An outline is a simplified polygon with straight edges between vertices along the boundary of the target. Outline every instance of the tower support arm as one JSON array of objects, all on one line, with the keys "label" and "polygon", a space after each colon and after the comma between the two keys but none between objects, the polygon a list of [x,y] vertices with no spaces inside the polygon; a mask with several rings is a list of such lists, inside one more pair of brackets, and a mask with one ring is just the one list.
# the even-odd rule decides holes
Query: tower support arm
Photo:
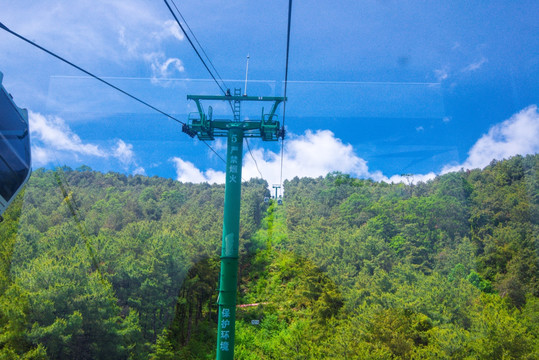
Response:
[{"label": "tower support arm", "polygon": [[206,100],[229,101],[280,101],[278,102],[286,101],[286,97],[273,97],[255,96],[229,95],[187,95],[187,99],[196,101],[199,100]]},{"label": "tower support arm", "polygon": [[276,111],[278,106],[282,101],[276,100],[275,101],[270,111],[267,121],[269,121],[273,120],[273,117]]}]

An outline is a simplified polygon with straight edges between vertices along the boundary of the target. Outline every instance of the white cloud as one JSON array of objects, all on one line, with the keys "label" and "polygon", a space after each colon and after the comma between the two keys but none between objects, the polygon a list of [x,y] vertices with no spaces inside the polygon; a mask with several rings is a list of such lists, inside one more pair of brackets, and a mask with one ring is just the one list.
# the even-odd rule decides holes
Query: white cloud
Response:
[{"label": "white cloud", "polygon": [[123,26],[119,26],[118,31],[118,42],[127,50],[128,54],[132,56],[136,56],[139,46],[139,42],[137,41],[130,40],[126,35],[126,28]]},{"label": "white cloud", "polygon": [[185,69],[181,60],[177,58],[166,58],[165,53],[157,52],[152,53],[144,54],[144,58],[146,62],[150,63],[150,67],[152,72],[152,80],[155,81],[159,79],[165,79],[171,77],[175,71],[179,73],[184,72]]},{"label": "white cloud", "polygon": [[[315,132],[308,130],[304,135],[295,137],[285,141],[285,148],[283,160],[283,179],[291,179],[295,177],[313,177],[324,176],[330,172],[336,171],[349,174],[359,178],[370,178],[376,181],[395,182],[413,182],[426,181],[434,178],[436,174],[432,173],[421,175],[414,175],[404,176],[396,175],[389,178],[385,176],[379,171],[370,171],[365,160],[355,154],[352,145],[343,143],[340,139],[336,138],[330,130],[319,130]],[[278,184],[280,180],[280,171],[281,163],[280,154],[255,148],[252,152],[260,170],[269,184]],[[255,164],[250,155],[244,155],[243,178],[260,177]]]},{"label": "white cloud", "polygon": [[[77,154],[101,157],[106,157],[106,153],[97,146],[93,144],[83,143],[79,136],[73,132],[65,123],[64,120],[58,117],[46,117],[40,114],[29,111],[29,116],[31,135],[38,140],[47,148],[63,151],[73,152]],[[40,158],[45,159],[45,149],[40,154]]]},{"label": "white cloud", "polygon": [[136,174],[145,175],[146,173],[144,168],[138,165],[136,160],[136,156],[133,150],[133,145],[125,142],[121,139],[116,139],[116,146],[109,151],[110,155],[118,160],[125,171],[134,168],[133,172],[131,173]]},{"label": "white cloud", "polygon": [[225,173],[217,171],[210,169],[204,172],[200,171],[194,164],[188,161],[185,161],[178,157],[175,157],[171,159],[175,166],[177,175],[177,180],[181,182],[202,183],[206,182],[209,183],[225,183]]},{"label": "white cloud", "polygon": [[[135,155],[133,151],[133,145],[125,143],[123,140],[119,139],[118,138],[116,147],[112,149],[112,156],[118,159],[124,168],[124,169],[128,169],[132,165],[138,166],[135,160]],[[138,170],[138,173],[144,172],[144,169],[139,167],[136,171]]]},{"label": "white cloud", "polygon": [[489,164],[493,159],[500,160],[519,154],[521,155],[532,154],[539,152],[539,113],[536,105],[532,105],[524,109],[507,120],[491,127],[487,134],[483,135],[474,145],[468,153],[468,157],[465,162],[459,165],[448,165],[443,168],[442,173],[460,170],[462,168],[468,169],[483,168]]},{"label": "white cloud", "polygon": [[[366,161],[355,154],[352,145],[343,143],[340,139],[336,138],[330,130],[319,130],[315,132],[308,130],[303,135],[286,140],[283,163],[283,175],[288,179],[298,176],[306,176],[310,177],[325,176],[328,172],[337,171],[348,173],[360,177],[370,176]],[[268,150],[265,154],[259,149],[252,152],[263,174],[274,178],[273,182],[278,183],[277,177],[280,173],[280,153],[274,153]],[[245,162],[245,177],[255,177],[258,172],[252,160],[248,155]]]},{"label": "white cloud", "polygon": [[[334,171],[350,174],[359,178],[370,178],[376,181],[414,183],[427,181],[436,177],[436,173],[385,176],[379,171],[370,171],[365,160],[356,154],[351,144],[344,143],[329,130],[314,131],[308,130],[301,136],[290,135],[285,142],[283,162],[283,180],[297,177],[318,177]],[[133,174],[145,174],[145,170],[137,164],[133,146],[120,139],[116,139],[116,144],[108,149],[83,141],[60,117],[47,117],[37,113],[29,112],[34,164],[45,165],[59,158],[74,157],[115,158],[125,169],[134,168]],[[539,113],[536,104],[524,109],[507,120],[494,126],[476,142],[469,152],[466,161],[461,164],[455,164],[444,166],[440,174],[464,169],[484,168],[494,159],[501,160],[518,154],[525,155],[539,152]],[[251,143],[252,155],[245,153],[242,170],[242,178],[247,179],[260,177],[257,167],[270,185],[279,183],[281,171],[281,153],[254,147]],[[178,180],[184,182],[202,183],[225,183],[225,173],[214,169],[200,170],[191,162],[176,157],[171,159],[175,166]]]},{"label": "white cloud", "polygon": [[[305,134],[300,136],[292,136],[286,141],[283,162],[283,179],[291,179],[295,177],[313,177],[324,176],[330,172],[337,171],[351,174],[358,177],[380,180],[387,179],[379,172],[370,173],[365,160],[357,156],[351,144],[345,144],[329,130],[319,130],[315,132],[307,130]],[[281,159],[280,152],[275,152],[258,148],[252,149],[252,156],[247,152],[244,156],[244,161],[242,171],[242,179],[260,178],[257,166],[262,174],[269,184],[276,184],[280,183]],[[176,168],[178,180],[184,182],[208,182],[225,183],[225,173],[211,169],[203,172],[192,163],[177,157],[173,159]]]},{"label": "white cloud", "polygon": [[[308,130],[302,136],[291,136],[285,142],[283,158],[283,179],[291,179],[295,177],[313,177],[324,176],[330,172],[336,171],[353,175],[357,177],[380,180],[384,177],[380,172],[370,173],[366,161],[355,154],[353,147],[349,144],[345,144],[329,130],[319,130],[315,132]],[[281,171],[281,153],[260,149],[252,149],[253,158],[247,153],[244,157],[243,178],[247,179],[260,176],[255,164],[254,157],[262,174],[270,184],[279,184]]]},{"label": "white cloud", "polygon": [[[286,140],[283,161],[283,180],[297,177],[313,177],[324,176],[330,172],[337,171],[349,174],[359,178],[370,178],[376,181],[382,181],[390,183],[396,183],[400,182],[408,184],[423,182],[434,179],[438,175],[464,168],[469,169],[486,167],[493,159],[501,160],[518,154],[525,155],[539,152],[539,115],[537,106],[533,105],[516,114],[509,119],[492,127],[489,132],[480,138],[471,149],[467,160],[462,164],[445,166],[440,173],[430,172],[426,174],[414,174],[385,176],[379,171],[370,171],[365,160],[355,154],[352,145],[344,143],[329,130],[307,131],[301,136],[291,136]],[[242,178],[247,179],[260,177],[256,164],[267,182],[271,185],[280,183],[281,160],[280,153],[255,147],[252,151],[252,156],[247,152],[244,156],[242,172]],[[204,172],[200,170],[193,164],[178,158],[174,159],[179,181],[186,182],[210,182],[223,183],[225,179],[225,173],[210,169]]]},{"label": "white cloud", "polygon": [[167,57],[164,51],[163,42],[170,38],[180,41],[184,41],[184,35],[175,20],[171,20],[161,21],[155,18],[150,20],[148,19],[141,20],[140,25],[144,24],[145,28],[141,34],[141,29],[132,30],[128,33],[132,36],[126,36],[126,28],[122,26],[118,28],[119,42],[127,50],[131,57],[144,60],[149,66],[151,70],[153,79],[165,78],[169,77],[176,71],[181,73],[185,70],[183,62],[179,58],[171,57]]},{"label": "white cloud", "polygon": [[158,69],[161,76],[163,77],[167,77],[171,74],[171,70],[168,69],[171,67],[174,69],[179,72],[183,72],[184,71],[184,67],[180,59],[176,58],[168,58],[160,65]]},{"label": "white cloud", "polygon": [[[179,27],[167,11],[163,11],[163,4],[141,0],[79,0],[75,1],[53,0],[42,2],[27,0],[19,0],[2,7],[3,22],[9,27],[41,45],[75,62],[84,68],[101,75],[110,74],[111,69],[120,69],[133,64],[130,62],[144,60],[146,53],[165,52],[167,43],[171,39],[182,41],[184,37]],[[8,53],[12,51],[11,47],[0,43],[0,53]],[[28,21],[28,12],[38,15]],[[18,55],[19,62],[31,57]],[[146,64],[151,71],[152,62]],[[176,60],[174,67],[180,67]],[[174,57],[166,55],[165,59]],[[50,59],[45,61],[58,61]],[[30,59],[35,63],[36,59]]]},{"label": "white cloud", "polygon": [[80,162],[86,159],[96,158],[101,159],[114,158],[118,160],[125,171],[132,167],[136,167],[135,173],[145,173],[144,169],[136,163],[132,145],[127,143],[120,139],[116,140],[116,145],[109,149],[105,149],[95,144],[84,142],[65,122],[62,118],[55,116],[45,116],[41,114],[29,111],[29,125],[32,143],[32,158],[34,166],[45,166],[51,163],[56,163],[60,161],[73,161]]},{"label": "white cloud", "polygon": [[[216,138],[214,142],[212,144],[213,149],[217,151],[226,150],[226,140],[225,140],[222,138]],[[213,155],[215,155],[210,149],[209,152]]]},{"label": "white cloud", "polygon": [[159,34],[156,36],[159,38],[166,38],[170,36],[171,36],[180,41],[184,41],[184,35],[180,28],[176,22],[175,20],[168,20],[163,23],[163,31]]},{"label": "white cloud", "polygon": [[482,57],[481,59],[467,66],[460,71],[465,72],[472,72],[477,70],[481,68],[484,64],[488,62],[488,61],[486,58]]},{"label": "white cloud", "polygon": [[449,73],[448,69],[444,67],[445,68],[434,70],[434,74],[438,82],[441,82],[445,80],[449,77]]},{"label": "white cloud", "polygon": [[54,154],[49,150],[32,144],[31,152],[32,158],[32,163],[36,166],[42,166],[47,164],[54,158]]},{"label": "white cloud", "polygon": [[145,169],[141,167],[137,167],[133,172],[133,175],[146,175]]},{"label": "white cloud", "polygon": [[[483,57],[477,61],[470,64],[460,70],[461,73],[466,73],[475,71],[479,70],[482,66],[488,62],[488,58]],[[446,80],[452,75],[448,66],[444,66],[443,68],[434,70],[434,75],[438,82],[442,82],[442,81]]]},{"label": "white cloud", "polygon": [[398,175],[394,175],[389,178],[386,178],[382,180],[388,183],[396,183],[415,184],[421,182],[426,182],[433,179],[437,176],[434,172],[431,172],[427,174],[420,174]]}]

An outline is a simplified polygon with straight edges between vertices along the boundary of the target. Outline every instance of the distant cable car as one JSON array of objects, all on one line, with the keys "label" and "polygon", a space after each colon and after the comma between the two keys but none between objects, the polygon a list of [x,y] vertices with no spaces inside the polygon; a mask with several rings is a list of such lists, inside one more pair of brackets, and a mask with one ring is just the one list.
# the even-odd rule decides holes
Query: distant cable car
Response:
[{"label": "distant cable car", "polygon": [[28,114],[27,110],[18,108],[13,101],[11,96],[2,85],[3,75],[0,71],[0,85],[1,89],[0,96],[0,220],[3,213],[29,178],[31,171],[31,160],[30,139],[28,125]]},{"label": "distant cable car", "polygon": [[283,202],[281,197],[280,196],[277,202],[278,205],[283,205]]},{"label": "distant cable car", "polygon": [[264,201],[265,203],[269,203],[269,197],[265,196],[267,197],[264,197]]}]

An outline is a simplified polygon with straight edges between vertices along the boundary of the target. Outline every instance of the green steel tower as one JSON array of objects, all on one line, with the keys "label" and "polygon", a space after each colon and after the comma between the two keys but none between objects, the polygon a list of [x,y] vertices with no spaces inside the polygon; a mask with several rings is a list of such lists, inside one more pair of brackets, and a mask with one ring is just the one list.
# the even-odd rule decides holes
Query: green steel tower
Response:
[{"label": "green steel tower", "polygon": [[[227,137],[226,179],[225,188],[224,211],[219,292],[218,301],[219,309],[217,335],[217,360],[233,360],[234,354],[236,297],[238,266],[239,234],[242,160],[243,156],[243,138],[261,138],[265,141],[276,141],[280,138],[284,138],[284,129],[276,118],[275,112],[281,102],[286,101],[286,97],[261,97],[241,95],[241,89],[235,89],[234,95],[217,96],[197,95],[188,95],[186,99],[195,101],[198,111],[189,115],[188,123],[184,125],[182,130],[192,137],[196,136],[201,140],[212,140],[216,137]],[[262,107],[262,119],[240,121],[240,110],[242,101],[259,102],[273,102],[270,112],[265,114]],[[210,105],[206,114],[201,103],[202,100],[209,101],[225,101],[231,103],[233,110],[233,120],[225,120],[213,119],[213,110]]]}]

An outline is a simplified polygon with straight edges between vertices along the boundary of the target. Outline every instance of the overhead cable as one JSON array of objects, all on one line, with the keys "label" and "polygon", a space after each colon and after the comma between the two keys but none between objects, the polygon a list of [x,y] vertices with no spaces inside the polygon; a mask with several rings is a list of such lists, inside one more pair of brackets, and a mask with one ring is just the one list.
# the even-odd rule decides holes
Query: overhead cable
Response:
[{"label": "overhead cable", "polygon": [[202,57],[200,53],[187,33],[176,15],[170,6],[167,0],[164,0],[165,3],[167,7],[179,26],[194,50],[206,69],[213,79],[224,95],[226,95],[226,92],[223,88],[219,83],[210,69]]},{"label": "overhead cable", "polygon": [[[80,67],[75,64],[52,52],[48,50],[6,27],[3,23],[0,22],[0,28],[8,32],[45,52],[77,69],[99,81],[122,93],[144,105],[154,110],[179,123],[185,126],[186,123],[167,113],[161,110],[131,94],[123,90],[101,78]],[[226,163],[222,156],[221,156],[208,144],[204,141],[205,145],[209,147],[222,161]]]},{"label": "overhead cable", "polygon": [[219,158],[226,164],[226,160],[215,150],[204,140],[201,141]]},{"label": "overhead cable", "polygon": [[[179,26],[191,45],[194,50],[210,75],[218,86],[223,94],[225,95],[227,94],[217,80],[205,62],[195,46],[189,37],[187,33],[182,25],[169,5],[166,0],[163,0]],[[224,82],[216,68],[200,43],[197,38],[173,0],[171,0],[173,5],[184,22],[186,26],[198,45],[217,75],[221,81],[224,88],[228,88]],[[233,113],[234,113],[234,109],[231,101],[228,102]]]},{"label": "overhead cable", "polygon": [[3,23],[0,22],[0,28],[6,31],[28,43],[34,46],[71,66],[101,82],[118,91],[140,103],[160,113],[169,118],[182,124],[186,124],[184,122],[169,114],[144,101],[137,97],[108,82],[71,62],[60,56],[48,50],[6,27]]},{"label": "overhead cable", "polygon": [[[291,18],[292,8],[292,0],[289,0],[288,15],[287,38],[286,50],[285,71],[284,94],[285,101],[283,103],[283,122],[282,126],[284,130],[285,126],[286,114],[286,104],[288,76],[289,51],[290,43]],[[282,185],[283,169],[284,147],[284,132],[283,130],[283,134],[281,142],[281,158],[280,181],[280,185]]]},{"label": "overhead cable", "polygon": [[265,179],[264,178],[259,168],[256,160],[252,153],[249,143],[247,138],[245,138],[245,141],[247,145],[247,147],[251,157],[253,160],[257,170],[260,175],[261,179]]},{"label": "overhead cable", "polygon": [[228,87],[222,78],[211,60],[198,40],[196,36],[190,27],[186,20],[177,6],[174,0],[171,0],[171,1],[179,15],[193,37],[195,41],[206,58],[215,72],[217,76],[225,88],[229,88]]}]

